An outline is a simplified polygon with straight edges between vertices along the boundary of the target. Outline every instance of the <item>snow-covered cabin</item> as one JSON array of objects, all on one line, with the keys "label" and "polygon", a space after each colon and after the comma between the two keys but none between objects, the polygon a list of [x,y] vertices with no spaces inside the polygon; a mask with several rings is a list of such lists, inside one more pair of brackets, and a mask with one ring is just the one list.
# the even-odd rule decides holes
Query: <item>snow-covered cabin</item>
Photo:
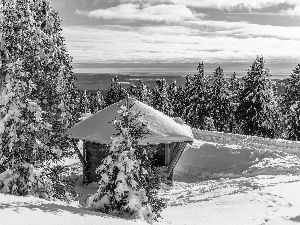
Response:
[{"label": "snow-covered cabin", "polygon": [[134,112],[134,114],[141,114],[136,119],[137,122],[142,122],[146,124],[145,131],[148,132],[139,142],[140,145],[156,145],[158,150],[156,156],[158,164],[167,167],[167,183],[172,183],[173,170],[176,164],[183,152],[187,143],[193,143],[193,136],[191,128],[182,122],[182,120],[178,118],[172,118],[133,98],[127,97],[121,101],[110,106],[90,116],[78,123],[68,130],[67,134],[72,138],[83,140],[83,151],[82,155],[85,162],[84,171],[84,182],[90,182],[99,180],[95,171],[102,161],[106,156],[107,149],[117,131],[111,122],[116,119],[120,119],[120,114],[117,112],[120,110],[120,106],[130,106],[130,111]]}]

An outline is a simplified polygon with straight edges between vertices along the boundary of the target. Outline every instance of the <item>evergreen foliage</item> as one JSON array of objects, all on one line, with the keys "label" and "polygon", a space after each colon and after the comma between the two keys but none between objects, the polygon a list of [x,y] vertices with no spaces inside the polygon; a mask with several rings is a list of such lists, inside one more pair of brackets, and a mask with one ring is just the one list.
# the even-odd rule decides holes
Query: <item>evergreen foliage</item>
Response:
[{"label": "evergreen foliage", "polygon": [[109,106],[115,103],[120,101],[126,97],[126,91],[122,86],[122,84],[118,82],[118,78],[116,75],[115,77],[111,79],[111,84],[106,95],[105,100],[106,106]]},{"label": "evergreen foliage", "polygon": [[285,136],[282,138],[286,138],[292,140],[300,140],[300,112],[299,108],[300,96],[300,64],[298,64],[293,70],[290,77],[286,81],[286,85],[284,88],[284,92],[282,98],[282,102],[281,106],[283,114],[283,124],[285,127]]},{"label": "evergreen foliage", "polygon": [[167,90],[170,102],[170,105],[171,103],[173,109],[173,113],[172,116],[175,117],[181,117],[183,112],[185,100],[185,93],[182,87],[177,85],[176,80],[173,81],[171,85],[170,84]]},{"label": "evergreen foliage", "polygon": [[71,58],[67,53],[61,32],[60,21],[57,13],[52,9],[48,0],[32,1],[28,0],[4,1],[0,3],[1,12],[0,21],[0,53],[1,57],[0,66],[1,73],[0,94],[0,162],[5,168],[14,171],[22,170],[20,165],[30,165],[52,159],[58,159],[69,154],[73,142],[66,137],[66,130],[79,120],[79,114],[76,108],[76,99],[75,78],[72,72]]},{"label": "evergreen foliage", "polygon": [[205,121],[207,121],[210,116],[208,112],[208,107],[209,109],[208,102],[209,104],[208,97],[208,89],[207,79],[204,73],[204,66],[203,62],[198,65],[197,69],[199,74],[189,77],[188,75],[184,90],[186,94],[185,93],[186,100],[185,107],[182,115],[183,119],[192,127],[200,129],[204,129],[205,125]]},{"label": "evergreen foliage", "polygon": [[231,111],[230,102],[230,95],[228,86],[229,86],[228,82],[225,80],[224,75],[223,68],[219,67],[214,71],[213,75],[210,80],[211,80],[210,86],[209,97],[210,102],[208,111],[209,109],[210,116],[213,120],[214,122],[214,126],[216,130],[221,132],[228,131],[229,127],[228,128],[230,117],[230,109]]},{"label": "evergreen foliage", "polygon": [[160,79],[160,78],[156,80],[156,82],[157,86],[153,89],[152,98],[152,107],[158,110],[169,116],[172,116],[173,114],[173,110],[171,102],[169,98],[168,91],[169,86],[166,80],[164,79]]},{"label": "evergreen foliage", "polygon": [[239,104],[239,94],[243,88],[243,86],[239,79],[237,77],[235,72],[234,72],[231,77],[229,81],[229,87],[228,87],[230,95],[230,103],[229,110],[230,114],[229,123],[229,130],[227,130],[231,133],[240,133],[239,125],[236,120],[235,113]]},{"label": "evergreen foliage", "polygon": [[86,108],[85,107],[85,101],[83,95],[84,92],[80,90],[77,89],[76,92],[75,96],[76,106],[77,110],[81,113],[85,113]]},{"label": "evergreen foliage", "polygon": [[144,83],[141,78],[140,80],[138,80],[137,84],[134,84],[132,81],[131,83],[127,90],[127,93],[131,96],[133,96],[138,100],[148,105],[151,105],[151,91],[148,85],[144,84]]},{"label": "evergreen foliage", "polygon": [[232,103],[237,104],[239,103],[239,99],[238,96],[240,92],[243,88],[243,86],[239,79],[237,77],[236,73],[234,72],[230,78],[229,83],[229,88],[228,86],[231,95],[231,99]]},{"label": "evergreen foliage", "polygon": [[283,137],[289,139],[287,140],[300,141],[300,102],[298,101],[291,105],[291,106],[285,115],[286,135],[287,136]]},{"label": "evergreen foliage", "polygon": [[138,145],[138,140],[142,138],[145,133],[143,124],[137,124],[136,119],[137,115],[133,115],[127,107],[121,106],[121,120],[115,120],[113,123],[118,131],[111,144],[108,156],[104,160],[102,164],[97,170],[101,178],[99,182],[99,187],[97,191],[89,200],[89,207],[91,207],[107,213],[120,214],[127,214],[145,218],[149,221],[155,220],[160,216],[160,212],[165,205],[161,199],[157,197],[157,191],[159,187],[159,178],[154,172],[151,166],[151,160],[154,149],[150,147]]},{"label": "evergreen foliage", "polygon": [[293,70],[290,76],[290,78],[286,79],[286,83],[284,88],[283,99],[283,104],[282,106],[284,111],[288,110],[290,107],[298,101],[300,101],[300,64],[298,64]]},{"label": "evergreen foliage", "polygon": [[241,91],[239,95],[240,104],[237,108],[236,115],[237,120],[241,124],[241,128],[244,134],[249,135],[253,135],[273,138],[275,135],[275,127],[276,115],[277,111],[276,106],[277,102],[274,96],[272,84],[270,77],[269,70],[265,67],[263,57],[256,56],[258,57],[256,59],[251,66],[247,71],[247,76],[243,77],[244,83],[244,87]]},{"label": "evergreen foliage", "polygon": [[104,108],[105,104],[104,97],[99,90],[98,90],[95,97],[96,102],[95,100],[94,110],[95,108],[94,112],[97,112]]},{"label": "evergreen foliage", "polygon": [[90,93],[85,90],[84,89],[82,97],[82,101],[84,106],[84,113],[90,113],[91,111],[91,97]]}]

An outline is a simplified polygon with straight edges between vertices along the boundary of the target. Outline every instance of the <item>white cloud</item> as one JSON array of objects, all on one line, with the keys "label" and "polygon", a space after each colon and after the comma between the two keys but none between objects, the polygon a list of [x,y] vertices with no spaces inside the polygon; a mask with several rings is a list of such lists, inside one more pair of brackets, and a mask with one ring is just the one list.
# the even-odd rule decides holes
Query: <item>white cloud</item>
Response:
[{"label": "white cloud", "polygon": [[111,7],[107,9],[98,9],[90,12],[77,10],[75,14],[84,15],[93,18],[100,18],[108,20],[112,19],[129,20],[141,20],[145,21],[168,22],[177,22],[186,20],[190,20],[197,19],[197,16],[204,16],[200,14],[196,16],[191,10],[184,5],[179,5],[161,4],[152,6],[150,5],[145,5],[141,6],[137,4],[127,3],[129,4],[122,4],[115,7]]},{"label": "white cloud", "polygon": [[[252,24],[240,22],[215,21],[214,21],[200,20],[202,21],[187,21],[184,23],[188,26],[196,27],[199,30],[207,29],[209,33],[217,35],[225,36],[229,36],[239,38],[250,38],[256,37],[271,38],[291,40],[295,40],[300,41],[300,31],[299,27],[292,26],[288,27],[266,25]],[[213,30],[216,32],[209,32]]]},{"label": "white cloud", "polygon": [[204,30],[204,24],[198,22],[184,22],[191,24],[187,26],[157,26],[135,27],[119,26],[83,27],[66,27],[63,31],[69,52],[74,58],[74,63],[107,63],[130,62],[140,63],[159,62],[170,62],[179,63],[195,61],[216,62],[220,63],[228,61],[248,61],[258,55],[263,54],[269,61],[276,60],[298,60],[300,57],[300,33],[292,33],[293,28],[265,26],[239,23],[218,22],[210,23]]},{"label": "white cloud", "polygon": [[300,3],[299,1],[299,5],[298,5],[291,9],[288,9],[284,11],[282,11],[282,13],[288,15],[293,16],[300,17]]},{"label": "white cloud", "polygon": [[298,0],[215,0],[211,1],[207,0],[119,0],[122,2],[130,2],[142,4],[145,4],[145,2],[152,4],[171,3],[176,4],[180,4],[193,7],[202,8],[215,8],[224,10],[224,9],[228,10],[241,8],[245,8],[250,10],[255,9],[261,9],[272,6],[277,6],[275,5],[286,3],[292,5],[300,5],[300,1]]}]

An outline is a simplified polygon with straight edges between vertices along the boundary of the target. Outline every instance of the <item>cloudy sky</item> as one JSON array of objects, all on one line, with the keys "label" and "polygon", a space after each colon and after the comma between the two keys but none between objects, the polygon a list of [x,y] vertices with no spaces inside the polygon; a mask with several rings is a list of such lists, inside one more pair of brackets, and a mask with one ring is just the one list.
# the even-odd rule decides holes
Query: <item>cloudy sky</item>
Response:
[{"label": "cloudy sky", "polygon": [[126,72],[135,71],[196,72],[197,62],[204,61],[207,69],[212,71],[220,65],[228,73],[234,72],[245,73],[257,55],[263,55],[271,74],[289,74],[300,61],[300,0],[52,0],[52,6],[59,14],[62,20],[63,34],[66,40],[67,50],[73,58],[75,72]]}]

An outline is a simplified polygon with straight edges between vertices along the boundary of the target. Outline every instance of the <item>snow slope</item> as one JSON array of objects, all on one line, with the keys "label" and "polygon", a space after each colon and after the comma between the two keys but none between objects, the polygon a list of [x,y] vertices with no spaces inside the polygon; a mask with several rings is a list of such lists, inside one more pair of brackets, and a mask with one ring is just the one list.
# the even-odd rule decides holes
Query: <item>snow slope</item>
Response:
[{"label": "snow slope", "polygon": [[162,215],[165,219],[159,224],[185,225],[199,224],[204,225],[216,225],[220,224],[229,225],[260,225],[265,224],[280,225],[295,224],[295,222],[300,222],[300,177],[296,176],[279,175],[275,176],[269,175],[263,175],[251,178],[227,179],[223,179],[216,181],[208,181],[200,183],[193,183],[189,184],[183,183],[175,183],[175,187],[171,190],[165,191],[164,196],[170,200],[170,207],[163,211]]},{"label": "snow slope", "polygon": [[33,197],[22,197],[0,194],[0,218],[1,224],[16,225],[30,225],[34,224],[41,225],[53,225],[84,224],[119,225],[123,225],[136,224],[138,225],[147,223],[140,220],[130,220],[122,219],[112,216],[97,212],[86,210],[75,203],[71,204],[68,204],[64,202],[56,201],[48,201],[41,199]]},{"label": "snow slope", "polygon": [[[226,143],[221,141],[195,140],[192,146],[186,149],[175,168],[174,173],[175,182],[173,187],[162,187],[159,194],[166,199],[168,206],[162,213],[163,219],[154,224],[172,225],[197,224],[205,225],[218,224],[230,225],[239,224],[247,225],[276,224],[280,225],[300,223],[300,160],[297,154],[278,149],[266,148],[259,148],[252,145],[233,143]],[[74,225],[81,224],[113,224],[117,225],[136,224],[146,224],[146,221],[138,220],[123,219],[84,209],[84,202],[88,196],[96,192],[96,188],[78,185],[78,190],[83,193],[80,199],[81,206],[78,201],[71,204],[58,201],[49,201],[32,197],[20,197],[0,194],[0,224],[17,225],[22,224],[29,225],[34,224],[70,224]],[[65,161],[69,164],[78,162],[78,158]],[[298,149],[293,145],[293,152]]]},{"label": "snow slope", "polygon": [[[230,179],[211,180],[194,183],[175,182],[174,188],[166,188],[162,189],[160,194],[167,199],[169,206],[162,213],[163,219],[154,224],[189,225],[199,224],[204,225],[226,224],[231,225],[249,225],[272,224],[284,225],[293,224],[300,221],[300,177],[291,175],[263,175],[255,177]],[[31,197],[22,197],[0,194],[0,221],[4,221],[7,225],[32,224],[60,224],[70,224],[77,225],[81,224],[124,225],[146,224],[146,222],[139,220],[135,220],[123,219],[101,213],[86,210],[76,203],[70,204],[58,201],[48,201]]]},{"label": "snow slope", "polygon": [[246,147],[238,145],[223,144],[205,141],[195,140],[192,146],[188,146],[183,153],[174,170],[174,180],[184,182],[196,182],[204,179],[213,178],[218,178],[247,176],[251,176],[265,174],[288,174],[290,173],[300,175],[300,159],[297,155],[283,151],[268,149],[261,149],[250,147]]}]

